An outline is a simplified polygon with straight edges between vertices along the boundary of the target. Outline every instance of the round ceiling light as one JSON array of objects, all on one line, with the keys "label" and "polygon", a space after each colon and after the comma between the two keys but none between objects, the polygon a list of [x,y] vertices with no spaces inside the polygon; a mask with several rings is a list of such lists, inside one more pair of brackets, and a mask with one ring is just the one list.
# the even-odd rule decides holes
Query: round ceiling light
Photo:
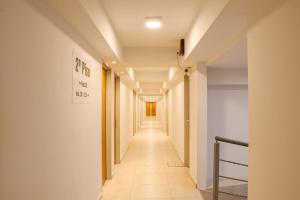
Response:
[{"label": "round ceiling light", "polygon": [[145,26],[150,29],[158,29],[162,27],[162,17],[146,17],[146,19]]}]

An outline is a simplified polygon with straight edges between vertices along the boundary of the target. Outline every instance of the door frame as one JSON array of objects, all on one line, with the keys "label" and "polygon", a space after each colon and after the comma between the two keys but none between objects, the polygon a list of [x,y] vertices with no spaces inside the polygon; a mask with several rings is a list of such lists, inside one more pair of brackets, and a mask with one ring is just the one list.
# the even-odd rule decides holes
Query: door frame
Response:
[{"label": "door frame", "polygon": [[101,70],[102,89],[102,109],[101,116],[102,116],[101,120],[102,124],[101,129],[101,138],[102,144],[101,148],[102,148],[101,154],[102,166],[102,185],[104,185],[106,180],[107,180],[107,139],[107,134],[106,125],[107,127],[106,120],[106,109],[107,87],[107,72],[106,67],[103,63]]},{"label": "door frame", "polygon": [[115,89],[114,82],[115,82],[114,73],[112,69],[107,68],[106,75],[106,104],[106,156],[107,180],[111,180],[113,175],[114,165],[114,123],[115,113],[114,109],[115,109],[114,103],[110,103],[115,101],[114,94]]},{"label": "door frame", "polygon": [[137,95],[135,91],[133,91],[133,134],[134,136],[137,130],[136,125],[136,112],[137,108],[136,110],[137,104],[136,99]]},{"label": "door frame", "polygon": [[190,83],[189,77],[188,75],[184,75],[184,165],[185,167],[189,167],[190,163],[190,132],[189,134],[190,129],[189,127],[190,125],[189,117],[190,118],[189,114],[190,104]]},{"label": "door frame", "polygon": [[115,86],[115,90],[114,88],[115,94],[115,102],[114,106],[115,110],[114,125],[114,163],[116,164],[120,164],[121,161],[120,156],[120,77],[115,74],[114,78]]},{"label": "door frame", "polygon": [[165,119],[166,121],[165,126],[167,127],[165,127],[167,135],[168,137],[169,135],[169,91],[166,91],[165,96],[165,116],[166,114]]}]

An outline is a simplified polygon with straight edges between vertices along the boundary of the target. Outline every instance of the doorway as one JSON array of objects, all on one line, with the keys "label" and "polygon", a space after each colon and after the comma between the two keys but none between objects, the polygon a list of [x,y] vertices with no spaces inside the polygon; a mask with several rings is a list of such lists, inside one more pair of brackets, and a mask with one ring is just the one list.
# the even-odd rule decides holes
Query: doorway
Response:
[{"label": "doorway", "polygon": [[107,144],[106,143],[106,105],[106,98],[107,76],[107,72],[104,65],[103,64],[102,71],[102,185],[104,185],[104,184],[107,179],[107,165],[106,148]]},{"label": "doorway", "polygon": [[114,98],[115,96],[114,105],[114,112],[115,110],[114,119],[114,156],[114,160],[115,164],[120,164],[121,161],[120,156],[120,77],[116,75],[115,76],[115,82],[114,87],[115,85],[114,91],[115,93]]},{"label": "doorway", "polygon": [[189,112],[190,108],[190,97],[189,99],[190,93],[190,82],[189,77],[190,76],[186,75],[184,77],[184,165],[185,167],[189,167],[190,165],[190,135],[189,131],[190,124],[189,120],[190,114]]},{"label": "doorway", "polygon": [[146,116],[149,117],[155,117],[156,115],[156,102],[146,102]]},{"label": "doorway", "polygon": [[133,134],[134,136],[137,130],[136,124],[136,120],[137,116],[136,117],[137,108],[136,110],[137,104],[137,100],[136,102],[137,95],[135,91],[133,91]]}]

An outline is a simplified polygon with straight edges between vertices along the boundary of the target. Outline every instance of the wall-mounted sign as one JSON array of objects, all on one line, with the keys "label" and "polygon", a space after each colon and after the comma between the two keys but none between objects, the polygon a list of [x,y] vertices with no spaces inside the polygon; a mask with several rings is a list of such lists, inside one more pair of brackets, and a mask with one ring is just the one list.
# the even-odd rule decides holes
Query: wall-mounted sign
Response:
[{"label": "wall-mounted sign", "polygon": [[73,50],[73,59],[72,63],[73,71],[73,103],[90,103],[91,97],[91,75],[92,71],[91,70],[91,66],[87,58],[84,54],[79,52],[75,50]]}]

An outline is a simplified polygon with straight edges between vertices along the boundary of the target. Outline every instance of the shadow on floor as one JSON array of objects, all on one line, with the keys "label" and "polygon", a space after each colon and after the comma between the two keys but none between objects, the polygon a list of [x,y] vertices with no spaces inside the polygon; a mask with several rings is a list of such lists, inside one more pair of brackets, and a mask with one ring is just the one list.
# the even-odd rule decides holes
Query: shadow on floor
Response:
[{"label": "shadow on floor", "polygon": [[[242,185],[232,186],[222,187],[221,186],[220,191],[223,191],[229,193],[238,194],[243,196],[247,196],[248,192],[248,185],[244,184]],[[245,200],[248,198],[235,196],[225,194],[219,194],[219,200]],[[212,190],[208,190],[206,191],[201,191],[202,197],[203,195],[203,200],[212,200]]]}]

